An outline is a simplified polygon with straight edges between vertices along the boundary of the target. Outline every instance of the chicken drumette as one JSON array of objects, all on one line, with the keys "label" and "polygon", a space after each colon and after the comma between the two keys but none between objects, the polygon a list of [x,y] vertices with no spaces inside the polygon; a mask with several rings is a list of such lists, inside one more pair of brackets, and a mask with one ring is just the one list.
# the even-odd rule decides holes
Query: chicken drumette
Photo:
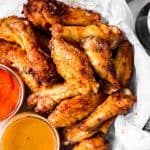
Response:
[{"label": "chicken drumette", "polygon": [[104,79],[108,81],[110,85],[111,88],[105,92],[110,94],[120,89],[120,87],[115,71],[113,64],[112,55],[112,53],[108,45],[107,41],[105,41],[98,39],[94,37],[90,37],[85,39],[82,41],[82,46],[89,59],[89,60],[97,74],[99,75],[100,79]]}]

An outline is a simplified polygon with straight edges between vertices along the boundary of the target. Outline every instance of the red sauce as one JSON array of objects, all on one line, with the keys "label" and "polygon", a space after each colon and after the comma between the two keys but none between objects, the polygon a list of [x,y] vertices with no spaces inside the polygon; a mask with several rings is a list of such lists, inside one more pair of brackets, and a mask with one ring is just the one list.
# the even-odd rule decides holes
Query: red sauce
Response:
[{"label": "red sauce", "polygon": [[8,116],[16,107],[18,102],[19,96],[19,87],[18,82],[15,77],[5,70],[1,69],[0,70],[0,120],[2,120],[8,117]]}]

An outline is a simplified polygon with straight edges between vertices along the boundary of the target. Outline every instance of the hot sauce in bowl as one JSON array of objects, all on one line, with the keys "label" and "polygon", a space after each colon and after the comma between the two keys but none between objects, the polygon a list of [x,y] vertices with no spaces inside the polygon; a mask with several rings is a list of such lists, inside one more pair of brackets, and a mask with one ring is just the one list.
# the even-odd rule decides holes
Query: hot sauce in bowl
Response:
[{"label": "hot sauce in bowl", "polygon": [[17,112],[21,105],[23,100],[24,94],[24,88],[23,83],[19,76],[11,69],[1,64],[0,65],[0,122],[6,119],[7,119],[12,116]]},{"label": "hot sauce in bowl", "polygon": [[1,150],[59,150],[59,140],[57,132],[48,122],[46,119],[38,115],[31,113],[22,113],[15,116],[11,119],[8,122],[5,129],[4,130],[1,141]]}]

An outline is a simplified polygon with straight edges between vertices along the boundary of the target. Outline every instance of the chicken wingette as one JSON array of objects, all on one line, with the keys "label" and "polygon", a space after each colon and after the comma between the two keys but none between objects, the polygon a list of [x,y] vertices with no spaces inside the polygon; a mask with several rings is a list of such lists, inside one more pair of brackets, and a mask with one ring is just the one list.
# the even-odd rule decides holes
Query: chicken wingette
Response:
[{"label": "chicken wingette", "polygon": [[87,56],[81,51],[70,44],[61,39],[53,38],[51,41],[50,45],[51,51],[51,56],[56,66],[58,73],[63,77],[65,81],[61,84],[57,84],[51,87],[37,92],[32,94],[28,99],[28,103],[31,105],[35,105],[37,104],[36,110],[39,111],[45,111],[52,110],[56,104],[60,103],[61,100],[73,97],[79,95],[85,95],[89,93],[90,92],[97,93],[98,91],[99,85],[96,81],[93,75],[93,71],[88,60]]},{"label": "chicken wingette", "polygon": [[133,52],[132,45],[128,42],[130,41],[124,41],[119,45],[117,55],[115,59],[114,64],[118,80],[121,85],[121,86],[125,88],[129,86],[131,79],[133,71]]},{"label": "chicken wingette", "polygon": [[97,94],[90,93],[86,95],[82,95],[74,97],[71,99],[67,99],[61,102],[50,115],[48,118],[49,122],[55,127],[63,127],[70,126],[78,121],[79,121],[86,117],[101,103],[102,103],[105,96],[103,93]]},{"label": "chicken wingette", "polygon": [[125,90],[113,94],[109,96],[108,97],[104,102],[95,109],[89,117],[81,122],[82,123],[77,124],[65,129],[64,132],[64,137],[68,142],[73,143],[78,142],[84,139],[91,137],[91,133],[92,135],[95,130],[95,132],[99,131],[96,129],[103,123],[107,120],[115,116],[120,114],[124,114],[128,112],[128,111],[133,105],[135,101],[135,97],[132,94],[130,90],[126,89],[123,89]]},{"label": "chicken wingette", "polygon": [[98,39],[94,37],[90,37],[85,39],[82,41],[82,46],[89,59],[89,60],[96,72],[99,76],[101,79],[105,79],[106,80],[112,84],[114,84],[111,86],[115,88],[112,89],[112,92],[119,90],[120,86],[117,79],[113,64],[111,50],[110,50],[107,42],[106,41],[98,40]]},{"label": "chicken wingette", "polygon": [[26,52],[27,58],[29,61],[31,65],[31,69],[30,70],[34,75],[36,79],[39,83],[44,84],[49,84],[49,85],[53,83],[58,79],[58,75],[56,71],[55,65],[52,62],[49,57],[47,57],[40,47],[36,39],[37,38],[34,33],[30,26],[28,21],[17,17],[16,16],[12,16],[10,17],[1,19],[0,22],[0,38],[5,40],[7,41],[14,42],[21,46],[22,50],[23,50]]},{"label": "chicken wingette", "polygon": [[28,0],[27,4],[24,5],[23,10],[24,15],[28,18],[28,20],[32,22],[32,24],[45,30],[48,30],[51,25],[55,23],[58,23],[66,25],[72,25],[83,26],[91,24],[95,24],[100,21],[100,15],[96,13],[90,11],[84,10],[80,8],[74,8],[70,6],[65,4],[65,3],[53,0]]},{"label": "chicken wingette", "polygon": [[109,150],[109,146],[108,141],[105,140],[104,137],[100,136],[102,135],[98,135],[95,137],[93,137],[89,139],[86,139],[82,141],[78,144],[76,144],[73,148],[73,150]]},{"label": "chicken wingette", "polygon": [[55,24],[51,27],[52,35],[54,36],[58,36],[70,42],[74,42],[79,43],[84,39],[88,37],[96,37],[98,39],[104,40],[108,41],[108,45],[109,44],[111,49],[115,49],[122,40],[122,34],[119,28],[118,28],[114,26],[109,26],[105,24],[101,23],[97,24],[99,25],[88,25],[83,27],[79,26],[64,26],[60,24]]},{"label": "chicken wingette", "polygon": [[22,52],[21,47],[17,46],[19,45],[13,44],[11,43],[0,39],[0,63],[1,63],[5,65],[13,68],[17,70],[29,88],[33,91],[39,90],[40,86],[38,82],[34,77],[34,76],[30,70],[31,69],[31,65],[28,60],[26,56],[25,50],[24,52],[23,50]]}]

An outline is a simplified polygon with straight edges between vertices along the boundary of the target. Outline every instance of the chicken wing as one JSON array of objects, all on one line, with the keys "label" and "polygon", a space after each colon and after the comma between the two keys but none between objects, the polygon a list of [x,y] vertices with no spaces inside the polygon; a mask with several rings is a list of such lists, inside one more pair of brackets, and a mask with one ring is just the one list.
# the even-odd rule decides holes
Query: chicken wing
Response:
[{"label": "chicken wing", "polygon": [[38,82],[34,77],[34,76],[31,71],[30,73],[31,67],[31,66],[26,56],[26,55],[25,51],[22,51],[20,47],[18,45],[10,43],[6,41],[0,39],[0,63],[1,63],[7,66],[17,69],[17,70],[25,82],[32,91],[36,91],[40,86]]},{"label": "chicken wing", "polygon": [[85,53],[81,51],[77,48],[66,42],[62,39],[57,38],[53,38],[50,44],[50,48],[51,46],[53,47],[49,49],[52,49],[51,56],[53,60],[56,65],[57,70],[60,75],[65,79],[65,81],[69,83],[69,84],[76,85],[76,86],[80,92],[80,94],[87,94],[90,90],[94,92],[95,93],[97,93],[99,85],[98,84],[95,79],[93,75],[93,71],[89,62],[88,58]]},{"label": "chicken wing", "polygon": [[74,150],[109,150],[109,145],[107,141],[100,135],[98,135],[98,136],[90,138],[91,139],[87,139],[82,141],[78,144],[75,145],[73,149]]},{"label": "chicken wing", "polygon": [[56,81],[58,77],[55,66],[50,60],[50,58],[46,57],[46,56],[39,46],[36,39],[35,35],[30,26],[28,22],[26,20],[13,16],[10,17],[6,18],[0,20],[0,38],[5,40],[8,41],[14,42],[20,45],[25,52],[26,52],[27,58],[31,64],[31,68],[30,71],[32,71],[37,81],[38,80],[41,84],[43,83],[50,84]]},{"label": "chicken wing", "polygon": [[83,95],[77,96],[71,99],[67,99],[61,102],[50,115],[48,119],[51,124],[55,127],[63,127],[70,126],[78,121],[79,121],[86,117],[101,103],[102,103],[105,96],[104,94],[96,94],[90,93],[86,95]]},{"label": "chicken wing", "polygon": [[118,80],[122,87],[124,87],[124,88],[129,86],[131,79],[133,71],[133,54],[132,45],[128,42],[130,41],[123,41],[119,46],[117,55],[114,62],[116,72]]},{"label": "chicken wing", "polygon": [[109,45],[110,45],[111,49],[115,49],[118,45],[118,43],[123,39],[121,31],[116,27],[114,26],[110,26],[100,23],[97,25],[88,25],[84,27],[76,26],[65,26],[58,24],[54,24],[51,29],[52,33],[53,36],[57,36],[61,37],[66,40],[70,42],[75,42],[80,43],[84,38],[91,37],[95,37],[99,39],[108,41]]},{"label": "chicken wing", "polygon": [[57,104],[61,102],[61,100],[74,97],[75,96],[80,94],[75,85],[73,85],[66,83],[62,83],[64,84],[56,84],[52,86],[45,89],[46,88],[38,90],[40,91],[35,92],[28,97],[27,101],[29,106],[33,106],[32,107],[36,105],[35,110],[37,112],[47,112],[52,111]]},{"label": "chicken wing", "polygon": [[113,94],[109,96],[108,97],[102,104],[98,106],[95,110],[88,118],[84,120],[80,123],[68,128],[64,130],[64,136],[67,141],[73,143],[77,142],[90,137],[94,132],[95,130],[95,134],[98,130],[96,129],[103,123],[107,120],[117,115],[121,114],[125,114],[133,105],[135,101],[135,98],[130,91],[131,90],[125,89],[124,90]]},{"label": "chicken wing", "polygon": [[112,86],[116,89],[113,89],[113,92],[119,90],[120,86],[117,80],[116,74],[114,70],[113,63],[111,58],[111,54],[112,55],[107,42],[105,41],[99,40],[94,37],[90,37],[85,39],[82,41],[82,46],[89,59],[89,60],[96,72],[99,76],[101,78],[106,80],[112,84],[114,84],[114,86]]},{"label": "chicken wing", "polygon": [[27,4],[24,5],[23,10],[24,15],[28,18],[29,22],[30,21],[36,26],[40,27],[45,30],[48,30],[51,25],[55,23],[60,23],[66,25],[80,25],[82,26],[92,24],[96,24],[100,19],[100,15],[96,13],[78,8],[74,8],[70,6],[65,4],[65,3],[53,0],[48,0],[50,1],[44,0],[28,0]]},{"label": "chicken wing", "polygon": [[59,39],[52,39],[51,43],[50,43],[52,58],[56,66],[58,73],[64,78],[65,82],[61,84],[55,85],[50,88],[48,88],[32,94],[28,99],[28,103],[32,105],[36,105],[37,103],[36,111],[41,111],[45,110],[42,108],[46,108],[46,110],[52,110],[56,104],[60,103],[61,100],[64,99],[70,98],[79,95],[85,95],[90,92],[97,93],[98,91],[99,85],[96,81],[93,75],[93,71],[90,65],[87,57],[83,52],[64,41],[65,40]]}]

